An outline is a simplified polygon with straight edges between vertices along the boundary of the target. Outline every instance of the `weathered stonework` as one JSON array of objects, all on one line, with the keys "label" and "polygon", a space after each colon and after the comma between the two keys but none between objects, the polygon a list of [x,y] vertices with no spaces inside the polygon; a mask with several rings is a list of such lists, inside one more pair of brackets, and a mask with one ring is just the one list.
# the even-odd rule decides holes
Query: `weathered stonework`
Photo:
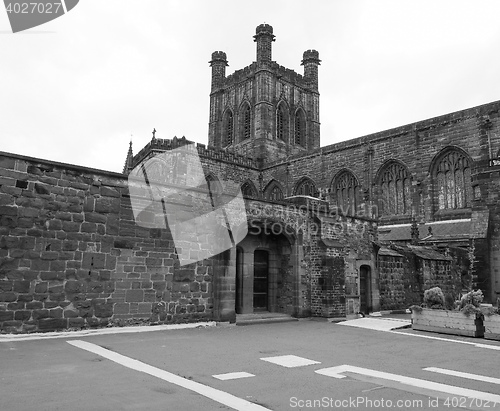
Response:
[{"label": "weathered stonework", "polygon": [[[160,154],[187,144],[187,139],[153,139],[134,156],[130,146],[123,175],[0,152],[0,330],[5,333],[101,326],[140,320],[159,323],[211,320],[235,322],[236,315],[266,310],[300,317],[315,316],[342,318],[381,309],[402,309],[421,301],[424,289],[438,285],[448,294],[457,295],[471,283],[469,251],[474,245],[474,288],[483,289],[486,301],[495,302],[500,293],[500,101],[491,103],[320,148],[318,72],[320,62],[318,52],[310,49],[303,53],[304,76],[284,68],[272,60],[273,28],[262,24],[256,30],[257,55],[254,63],[226,77],[227,55],[220,51],[213,53],[208,145],[195,145],[210,190],[226,180],[243,189],[249,235],[229,249],[214,256],[207,251],[217,238],[209,235],[176,244],[168,228],[148,228],[136,222],[131,204],[141,193],[131,195],[126,175]],[[183,248],[196,262],[181,266],[179,259]],[[199,211],[204,206],[191,199],[189,206]],[[164,223],[165,216],[158,212],[151,217]]]}]

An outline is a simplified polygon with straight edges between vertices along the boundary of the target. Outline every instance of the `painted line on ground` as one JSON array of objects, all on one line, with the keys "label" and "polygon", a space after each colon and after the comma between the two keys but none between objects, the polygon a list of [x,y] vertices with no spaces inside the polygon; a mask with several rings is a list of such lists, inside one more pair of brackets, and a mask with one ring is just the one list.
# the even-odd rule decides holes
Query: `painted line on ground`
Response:
[{"label": "painted line on ground", "polygon": [[270,411],[269,409],[259,405],[240,398],[228,393],[179,376],[169,372],[152,366],[134,359],[122,355],[94,344],[79,340],[66,341],[76,347],[93,353],[101,356],[119,364],[134,370],[142,372],[192,391],[211,399],[219,403],[240,411]]},{"label": "painted line on ground", "polygon": [[492,345],[480,343],[477,343],[466,341],[457,340],[440,337],[429,336],[429,335],[414,334],[406,332],[390,331],[385,331],[387,332],[399,335],[411,336],[413,337],[424,338],[442,341],[448,342],[452,342],[457,343],[469,345],[479,348],[483,348],[495,350],[500,350],[500,345]]},{"label": "painted line on ground", "polygon": [[111,327],[107,328],[75,331],[68,331],[41,333],[23,334],[14,334],[0,335],[0,342],[9,342],[35,340],[41,340],[59,338],[86,337],[88,336],[103,335],[129,333],[138,333],[158,331],[176,330],[181,329],[202,328],[216,326],[217,322],[204,322],[200,323],[174,324],[169,324],[146,326]]},{"label": "painted line on ground", "polygon": [[233,372],[231,373],[227,373],[223,374],[213,375],[211,376],[213,377],[220,380],[228,380],[244,378],[253,377],[256,375],[250,373],[244,372]]},{"label": "painted line on ground", "polygon": [[260,360],[266,361],[272,363],[285,367],[289,368],[298,367],[316,364],[320,364],[320,362],[293,355],[284,355],[282,356],[268,357],[260,358]]},{"label": "painted line on ground", "polygon": [[469,379],[496,384],[500,384],[500,378],[497,378],[480,375],[457,371],[445,369],[437,367],[426,367],[428,368],[423,368],[423,370],[432,372],[464,378]]},{"label": "painted line on ground", "polygon": [[316,373],[338,379],[347,377],[343,373],[347,372],[355,375],[353,378],[407,391],[425,395],[432,393],[436,396],[445,399],[452,395],[459,397],[465,397],[487,402],[500,404],[500,395],[439,383],[427,380],[419,379],[355,366],[347,365],[341,365],[333,367],[315,370]]}]

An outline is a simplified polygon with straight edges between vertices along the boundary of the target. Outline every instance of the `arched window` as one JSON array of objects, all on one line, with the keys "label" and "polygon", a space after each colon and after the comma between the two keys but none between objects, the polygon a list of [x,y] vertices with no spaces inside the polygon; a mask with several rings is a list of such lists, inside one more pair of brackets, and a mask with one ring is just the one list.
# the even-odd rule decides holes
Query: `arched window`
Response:
[{"label": "arched window", "polygon": [[304,111],[302,109],[298,109],[295,115],[295,143],[296,145],[300,145],[304,147],[306,146],[306,127]]},{"label": "arched window", "polygon": [[284,199],[283,191],[280,186],[276,181],[272,181],[272,182],[268,184],[268,185],[264,191],[264,196],[267,200],[274,201],[280,201]]},{"label": "arched window", "polygon": [[406,167],[400,163],[395,161],[391,161],[383,167],[379,173],[380,205],[382,215],[406,215],[411,214],[411,177]]},{"label": "arched window", "polygon": [[437,158],[434,169],[434,179],[437,191],[437,204],[439,210],[450,209],[458,209],[470,207],[472,197],[470,161],[467,155],[460,150],[452,149],[445,152]]},{"label": "arched window", "polygon": [[278,104],[276,119],[276,132],[277,138],[283,141],[287,141],[288,137],[288,116],[285,103],[282,102]]},{"label": "arched window", "polygon": [[248,103],[244,103],[241,109],[240,120],[240,131],[241,139],[244,140],[250,138],[251,132],[251,111],[250,106]]},{"label": "arched window", "polygon": [[299,182],[296,187],[295,191],[295,195],[301,195],[305,196],[318,197],[319,193],[313,181],[306,177],[299,181]]},{"label": "arched window", "polygon": [[234,123],[233,114],[231,110],[227,110],[224,115],[224,122],[223,120],[224,130],[223,147],[227,146],[233,143],[234,129]]},{"label": "arched window", "polygon": [[214,207],[216,207],[221,204],[222,198],[222,193],[223,191],[222,186],[220,182],[214,175],[210,174],[206,177],[206,180],[209,191],[209,193],[213,208]]},{"label": "arched window", "polygon": [[247,181],[241,186],[241,190],[244,197],[253,198],[257,198],[258,196],[257,191],[253,183],[249,181]]},{"label": "arched window", "polygon": [[332,190],[336,200],[336,204],[342,214],[354,215],[356,212],[358,204],[358,199],[359,185],[355,176],[349,171],[346,170],[339,173],[333,182]]}]

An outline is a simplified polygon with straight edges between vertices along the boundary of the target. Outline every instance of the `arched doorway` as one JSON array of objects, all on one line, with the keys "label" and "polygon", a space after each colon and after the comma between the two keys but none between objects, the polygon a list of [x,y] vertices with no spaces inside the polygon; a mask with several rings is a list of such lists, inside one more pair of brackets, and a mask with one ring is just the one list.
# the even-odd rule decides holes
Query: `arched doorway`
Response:
[{"label": "arched doorway", "polygon": [[360,306],[360,312],[364,314],[368,314],[372,310],[371,295],[371,267],[367,265],[361,265],[359,271],[359,284]]},{"label": "arched doorway", "polygon": [[254,311],[268,311],[269,276],[269,252],[266,250],[255,250],[254,255],[254,270],[253,293],[253,305]]}]

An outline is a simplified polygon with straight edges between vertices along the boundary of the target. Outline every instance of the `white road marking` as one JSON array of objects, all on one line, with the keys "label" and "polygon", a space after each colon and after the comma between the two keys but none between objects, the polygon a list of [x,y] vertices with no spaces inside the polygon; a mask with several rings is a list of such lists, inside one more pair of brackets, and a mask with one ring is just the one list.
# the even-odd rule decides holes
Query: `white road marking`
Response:
[{"label": "white road marking", "polygon": [[289,368],[296,367],[311,365],[316,364],[320,364],[320,362],[300,357],[293,355],[284,355],[282,356],[268,357],[260,358],[261,360],[269,362]]},{"label": "white road marking", "polygon": [[405,390],[422,394],[426,391],[431,391],[459,397],[466,397],[500,404],[500,395],[453,386],[426,380],[419,379],[396,374],[389,373],[348,365],[342,365],[334,367],[326,368],[315,371],[316,373],[335,378],[344,378],[347,376],[341,374],[347,372],[363,375],[371,378],[371,382],[375,381],[380,384],[381,380],[390,381],[389,386],[396,388],[400,385],[406,386]]},{"label": "white road marking", "polygon": [[497,378],[480,375],[457,371],[445,369],[437,367],[427,367],[422,370],[448,375],[469,379],[496,384],[500,384],[500,378]]},{"label": "white road marking", "polygon": [[216,326],[216,322],[202,322],[198,323],[176,324],[168,324],[148,326],[109,327],[111,328],[94,329],[75,331],[66,331],[42,333],[24,334],[14,334],[0,335],[0,342],[10,342],[34,340],[41,340],[57,338],[66,338],[113,334],[130,333],[137,333],[183,329],[192,328],[203,328],[212,326]]},{"label": "white road marking", "polygon": [[244,372],[233,372],[231,373],[227,373],[223,374],[213,375],[214,378],[221,380],[228,380],[244,378],[250,377],[254,377],[255,375],[250,373]]},{"label": "white road marking", "polygon": [[424,338],[443,341],[471,345],[478,348],[483,348],[495,350],[500,350],[500,345],[494,345],[478,343],[471,342],[451,339],[440,337],[431,336],[427,335],[415,334],[405,332],[391,331],[387,331],[387,332],[399,335],[411,336],[413,337]]},{"label": "white road marking", "polygon": [[131,369],[145,373],[195,392],[220,403],[239,411],[270,411],[269,409],[254,403],[242,399],[220,390],[187,379],[128,357],[122,355],[94,344],[79,340],[66,341],[74,346],[101,356]]},{"label": "white road marking", "polygon": [[401,328],[407,328],[411,325],[411,321],[407,320],[393,319],[383,319],[364,317],[366,318],[361,318],[339,322],[338,325],[348,326],[362,328],[370,329],[380,331],[387,331],[396,329]]}]

